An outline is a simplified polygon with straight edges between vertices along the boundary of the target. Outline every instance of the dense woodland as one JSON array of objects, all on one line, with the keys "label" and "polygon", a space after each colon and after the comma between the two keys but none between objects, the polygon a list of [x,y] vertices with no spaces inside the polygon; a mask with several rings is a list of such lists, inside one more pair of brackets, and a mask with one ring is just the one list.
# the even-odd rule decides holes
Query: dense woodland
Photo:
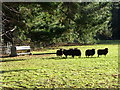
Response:
[{"label": "dense woodland", "polygon": [[16,45],[29,45],[39,47],[45,47],[50,45],[54,45],[60,43],[73,43],[88,44],[92,44],[97,43],[98,40],[119,40],[120,38],[120,2],[112,3],[114,2],[80,2],[82,3],[74,2],[48,2],[30,3],[26,2],[22,3],[14,3],[16,2],[8,3],[4,2],[3,4],[2,2],[2,24],[3,26],[2,39],[5,45],[9,42]]}]

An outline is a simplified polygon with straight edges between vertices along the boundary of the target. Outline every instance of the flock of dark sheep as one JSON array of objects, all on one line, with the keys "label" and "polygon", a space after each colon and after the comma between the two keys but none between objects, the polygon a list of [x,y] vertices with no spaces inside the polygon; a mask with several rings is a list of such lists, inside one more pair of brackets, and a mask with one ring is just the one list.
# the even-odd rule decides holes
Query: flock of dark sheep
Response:
[{"label": "flock of dark sheep", "polygon": [[[65,50],[67,49],[61,49],[56,51],[56,55],[59,56],[65,55],[66,59],[67,57],[68,56],[72,56],[74,59],[74,56],[78,56],[81,57],[81,50],[80,50],[76,48],[72,49]],[[88,49],[85,51],[85,55],[86,57],[93,56],[95,53],[95,49]],[[106,49],[98,49],[97,52],[99,58],[99,55],[105,55],[105,57],[108,52],[108,48],[104,48]]]}]

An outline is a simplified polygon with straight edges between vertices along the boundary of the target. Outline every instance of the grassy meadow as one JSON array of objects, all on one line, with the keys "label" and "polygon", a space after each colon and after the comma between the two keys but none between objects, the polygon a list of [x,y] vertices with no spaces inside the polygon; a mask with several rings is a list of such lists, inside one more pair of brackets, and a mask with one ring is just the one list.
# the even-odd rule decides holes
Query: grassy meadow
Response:
[{"label": "grassy meadow", "polygon": [[[0,72],[1,78],[1,85],[2,87],[15,88],[118,88],[118,45],[116,44],[95,44],[97,45],[93,45],[73,46],[67,46],[57,47],[59,48],[63,48],[67,49],[72,48],[76,48],[76,47],[81,50],[82,54],[80,59],[76,56],[74,59],[70,55],[66,60],[63,55],[63,57],[58,57],[54,54],[36,55],[29,55],[13,57],[2,58],[1,67],[0,69],[1,73]],[[97,52],[97,49],[102,49],[107,47],[108,49],[109,47],[109,52],[106,57],[104,55],[99,57],[98,58],[96,53],[93,57],[86,58],[85,55],[85,50],[88,49],[95,48]],[[47,49],[43,51],[32,51],[33,54],[40,53],[52,53],[56,52],[57,49]]]}]

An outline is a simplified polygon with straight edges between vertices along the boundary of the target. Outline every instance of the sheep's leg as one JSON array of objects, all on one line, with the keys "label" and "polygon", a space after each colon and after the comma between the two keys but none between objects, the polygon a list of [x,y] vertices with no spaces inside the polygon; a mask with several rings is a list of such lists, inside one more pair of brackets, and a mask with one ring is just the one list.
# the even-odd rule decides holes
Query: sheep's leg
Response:
[{"label": "sheep's leg", "polygon": [[67,55],[64,56],[67,58]]},{"label": "sheep's leg", "polygon": [[74,55],[71,56],[74,58]]}]

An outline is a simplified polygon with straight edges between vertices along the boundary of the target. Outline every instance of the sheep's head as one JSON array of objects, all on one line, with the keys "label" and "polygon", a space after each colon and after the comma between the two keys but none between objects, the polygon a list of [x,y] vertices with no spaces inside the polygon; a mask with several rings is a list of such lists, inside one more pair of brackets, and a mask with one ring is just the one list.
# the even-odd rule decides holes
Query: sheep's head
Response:
[{"label": "sheep's head", "polygon": [[63,51],[66,51],[66,49],[63,49]]},{"label": "sheep's head", "polygon": [[108,48],[105,48],[106,51],[108,51]]},{"label": "sheep's head", "polygon": [[92,51],[95,51],[95,49],[92,49]]},{"label": "sheep's head", "polygon": [[62,49],[59,50],[62,51]]},{"label": "sheep's head", "polygon": [[74,50],[77,50],[77,48],[74,48]]}]

